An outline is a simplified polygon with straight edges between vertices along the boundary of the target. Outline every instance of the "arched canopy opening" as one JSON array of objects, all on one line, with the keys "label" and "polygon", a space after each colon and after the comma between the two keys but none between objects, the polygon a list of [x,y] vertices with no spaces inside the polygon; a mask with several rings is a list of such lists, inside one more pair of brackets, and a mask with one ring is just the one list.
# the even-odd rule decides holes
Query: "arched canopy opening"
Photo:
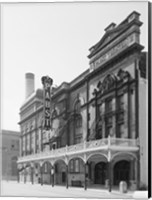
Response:
[{"label": "arched canopy opening", "polygon": [[96,184],[105,184],[105,182],[108,177],[108,163],[107,163],[108,161],[106,155],[105,155],[101,153],[95,153],[97,154],[92,154],[88,156],[87,160],[88,166],[88,177],[91,183]]},{"label": "arched canopy opening", "polygon": [[64,160],[60,159],[61,160],[57,160],[54,164],[54,174],[55,178],[54,176],[55,180],[55,184],[60,185],[65,185],[67,176],[66,171],[67,167],[66,169],[66,164]]},{"label": "arched canopy opening", "polygon": [[85,164],[82,158],[78,157],[75,157],[70,159],[68,165],[70,174],[71,173],[83,173],[84,171],[84,164]]},{"label": "arched canopy opening", "polygon": [[42,166],[42,173],[46,174],[50,174],[51,173],[51,169],[52,167],[50,162],[46,161],[45,161]]},{"label": "arched canopy opening", "polygon": [[118,184],[122,181],[126,181],[129,185],[130,173],[130,162],[125,160],[120,160],[122,161],[118,161],[114,166],[113,171],[113,181],[114,185],[120,185]]}]

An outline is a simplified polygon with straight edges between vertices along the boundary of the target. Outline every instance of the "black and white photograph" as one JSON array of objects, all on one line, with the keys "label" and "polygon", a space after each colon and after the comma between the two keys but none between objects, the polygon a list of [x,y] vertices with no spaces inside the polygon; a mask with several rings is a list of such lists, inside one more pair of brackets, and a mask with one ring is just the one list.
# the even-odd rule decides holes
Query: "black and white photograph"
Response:
[{"label": "black and white photograph", "polygon": [[0,197],[76,198],[113,199],[148,199],[148,79],[148,1],[98,1],[74,2],[39,2],[1,3],[1,139],[0,152],[1,156]]}]

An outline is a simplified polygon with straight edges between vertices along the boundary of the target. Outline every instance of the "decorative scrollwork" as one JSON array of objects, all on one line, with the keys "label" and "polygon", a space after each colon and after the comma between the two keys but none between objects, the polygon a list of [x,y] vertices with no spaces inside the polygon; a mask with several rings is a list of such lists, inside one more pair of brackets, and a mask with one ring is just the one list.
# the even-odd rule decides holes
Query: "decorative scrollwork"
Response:
[{"label": "decorative scrollwork", "polygon": [[127,81],[128,81],[130,77],[130,75],[128,71],[123,71],[125,70],[120,69],[118,72],[117,76],[119,81],[124,81],[122,82]]}]

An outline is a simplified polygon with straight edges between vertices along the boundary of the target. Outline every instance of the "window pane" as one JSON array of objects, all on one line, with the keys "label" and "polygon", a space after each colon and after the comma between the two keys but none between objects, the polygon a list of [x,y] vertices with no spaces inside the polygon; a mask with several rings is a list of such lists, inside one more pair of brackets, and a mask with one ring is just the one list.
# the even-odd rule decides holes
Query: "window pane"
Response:
[{"label": "window pane", "polygon": [[124,95],[120,95],[119,97],[118,95],[118,109],[122,109],[124,105]]},{"label": "window pane", "polygon": [[112,109],[112,99],[108,99],[106,102],[106,111],[111,111]]},{"label": "window pane", "polygon": [[79,172],[79,160],[77,160],[79,159],[75,160],[75,172]]},{"label": "window pane", "polygon": [[126,137],[124,134],[124,124],[120,124],[119,126],[118,124],[118,132],[120,137],[125,138],[123,137],[127,138]]},{"label": "window pane", "polygon": [[71,160],[70,163],[70,172],[73,172],[74,170],[74,160]]}]

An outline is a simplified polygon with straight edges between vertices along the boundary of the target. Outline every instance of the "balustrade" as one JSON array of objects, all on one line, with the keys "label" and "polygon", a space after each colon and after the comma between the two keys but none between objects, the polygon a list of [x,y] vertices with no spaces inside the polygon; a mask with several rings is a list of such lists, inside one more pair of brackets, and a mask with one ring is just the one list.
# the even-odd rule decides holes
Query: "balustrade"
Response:
[{"label": "balustrade", "polygon": [[77,152],[81,153],[81,150],[84,154],[84,152],[89,150],[91,151],[97,149],[97,150],[102,149],[108,149],[110,146],[111,150],[113,147],[120,147],[120,149],[124,147],[137,147],[137,141],[136,139],[120,138],[115,138],[107,137],[109,138],[105,138],[97,140],[89,141],[85,141],[82,143],[77,144],[60,148],[58,149],[47,150],[36,154],[28,155],[23,157],[19,157],[19,158],[18,162],[22,162],[28,160],[41,159],[45,159],[45,157],[49,157],[51,158],[68,155],[69,154],[72,152]]}]

